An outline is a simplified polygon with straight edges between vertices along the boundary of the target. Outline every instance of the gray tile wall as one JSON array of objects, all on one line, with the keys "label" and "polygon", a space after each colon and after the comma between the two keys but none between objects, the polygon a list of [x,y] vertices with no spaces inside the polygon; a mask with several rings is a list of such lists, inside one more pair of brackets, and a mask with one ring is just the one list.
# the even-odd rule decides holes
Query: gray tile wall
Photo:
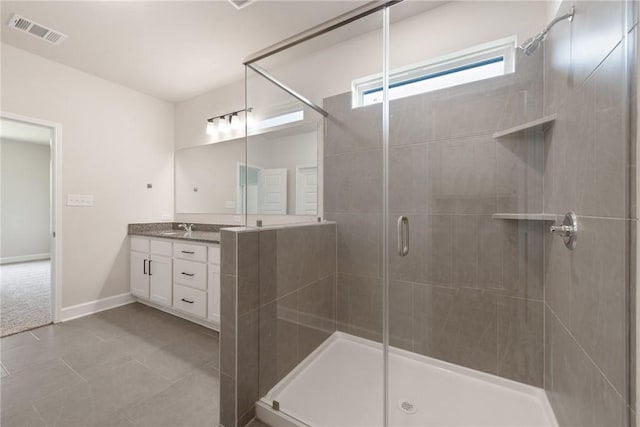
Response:
[{"label": "gray tile wall", "polygon": [[221,421],[224,426],[245,426],[254,416],[254,403],[269,390],[336,330],[336,226],[332,222],[259,230],[223,231],[221,237],[222,256],[221,371]]},{"label": "gray tile wall", "polygon": [[[324,107],[329,113],[325,143],[325,217],[338,223],[337,317],[339,330],[378,341],[382,339],[382,226],[390,228],[390,342],[395,346],[542,387],[543,377],[543,225],[537,222],[493,220],[490,215],[497,212],[542,212],[543,134],[536,132],[495,140],[492,133],[542,116],[543,57],[518,55],[515,74],[392,101],[390,114],[389,224],[382,224],[382,113],[380,105],[351,109],[350,93],[325,99]],[[405,259],[396,255],[395,221],[400,214],[410,217],[411,251]]]},{"label": "gray tile wall", "polygon": [[560,214],[573,209],[578,215],[580,233],[577,248],[569,252],[558,238],[545,234],[545,388],[561,425],[626,426],[629,379],[627,331],[629,300],[629,231],[636,221],[628,216],[632,207],[629,199],[630,171],[630,144],[627,125],[629,111],[624,38],[624,1],[572,1],[562,3],[559,14],[575,3],[578,14],[571,25],[559,25],[545,43],[545,113],[557,113],[558,118],[545,139],[544,210]]}]

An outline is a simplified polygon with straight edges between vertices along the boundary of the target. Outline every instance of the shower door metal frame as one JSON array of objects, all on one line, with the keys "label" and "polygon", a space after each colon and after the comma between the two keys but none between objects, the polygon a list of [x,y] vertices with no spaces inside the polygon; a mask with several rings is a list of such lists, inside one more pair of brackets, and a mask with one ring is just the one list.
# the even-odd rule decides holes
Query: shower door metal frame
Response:
[{"label": "shower door metal frame", "polygon": [[252,54],[243,59],[243,65],[248,65],[292,47],[322,35],[384,9],[403,0],[376,0],[368,2],[364,5],[324,22],[263,49]]}]

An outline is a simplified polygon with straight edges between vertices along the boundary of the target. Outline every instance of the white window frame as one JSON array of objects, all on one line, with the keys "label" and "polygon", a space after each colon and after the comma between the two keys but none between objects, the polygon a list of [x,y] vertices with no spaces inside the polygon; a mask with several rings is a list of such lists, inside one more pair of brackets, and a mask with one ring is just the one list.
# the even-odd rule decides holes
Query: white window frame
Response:
[{"label": "white window frame", "polygon": [[[392,70],[389,77],[390,87],[445,71],[454,69],[501,57],[503,58],[504,70],[503,75],[515,72],[515,55],[517,43],[516,36],[511,36],[446,55]],[[356,108],[371,105],[364,103],[364,95],[374,90],[382,90],[382,74],[378,73],[352,81],[352,107]],[[427,92],[418,89],[413,95]]]}]

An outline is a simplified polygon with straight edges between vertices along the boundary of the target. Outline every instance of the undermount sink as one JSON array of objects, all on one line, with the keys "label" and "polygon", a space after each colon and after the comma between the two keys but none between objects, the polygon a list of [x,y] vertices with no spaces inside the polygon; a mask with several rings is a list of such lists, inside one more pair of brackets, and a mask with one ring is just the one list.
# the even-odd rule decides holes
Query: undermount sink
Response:
[{"label": "undermount sink", "polygon": [[173,231],[165,231],[160,234],[167,235],[175,235],[180,234],[183,232]]}]

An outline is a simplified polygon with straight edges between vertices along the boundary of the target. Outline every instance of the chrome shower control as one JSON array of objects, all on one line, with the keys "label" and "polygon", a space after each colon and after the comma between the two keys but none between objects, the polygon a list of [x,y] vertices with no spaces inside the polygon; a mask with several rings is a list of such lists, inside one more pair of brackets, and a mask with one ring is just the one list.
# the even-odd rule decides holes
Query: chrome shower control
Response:
[{"label": "chrome shower control", "polygon": [[576,214],[573,212],[569,212],[565,214],[563,221],[561,225],[554,225],[550,227],[550,232],[557,235],[561,236],[563,239],[566,247],[571,250],[575,249],[576,245],[578,228]]}]

